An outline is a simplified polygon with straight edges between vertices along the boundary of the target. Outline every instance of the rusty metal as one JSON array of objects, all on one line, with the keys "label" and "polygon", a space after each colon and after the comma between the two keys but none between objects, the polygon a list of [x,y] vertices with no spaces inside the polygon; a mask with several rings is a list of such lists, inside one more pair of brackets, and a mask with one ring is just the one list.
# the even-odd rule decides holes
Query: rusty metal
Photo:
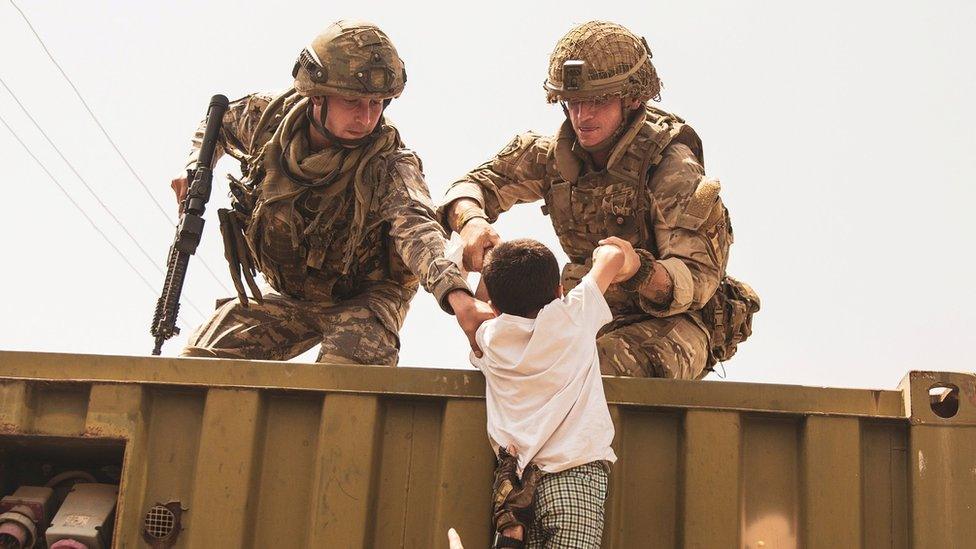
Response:
[{"label": "rusty metal", "polygon": [[[146,512],[156,501],[184,501],[183,532],[172,547],[447,547],[447,528],[457,528],[469,549],[486,546],[492,457],[486,441],[483,377],[472,371],[211,360],[0,352],[0,461],[24,449],[32,439],[81,443],[121,441],[126,445],[115,535],[116,547],[142,547]],[[620,459],[612,473],[604,547],[889,548],[964,547],[976,534],[976,375],[911,371],[898,390],[856,390],[736,383],[605,378],[605,387],[617,433],[614,446]]]}]

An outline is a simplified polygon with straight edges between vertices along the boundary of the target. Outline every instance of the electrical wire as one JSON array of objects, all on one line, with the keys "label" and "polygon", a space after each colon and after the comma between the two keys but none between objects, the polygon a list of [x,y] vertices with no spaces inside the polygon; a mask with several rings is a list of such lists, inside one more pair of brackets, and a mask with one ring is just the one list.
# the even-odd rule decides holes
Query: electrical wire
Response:
[{"label": "electrical wire", "polygon": [[116,144],[73,82],[55,58],[25,13],[13,0],[9,0],[10,3],[20,15],[40,44],[47,56],[67,82],[102,133],[130,172],[138,181],[146,193],[169,223],[175,227],[165,209],[159,202]]},{"label": "electrical wire", "polygon": [[125,233],[145,257],[161,275],[166,273],[143,247],[139,241],[129,230],[126,226],[102,200],[98,194],[57,146],[1,76],[0,83],[6,90],[31,122],[48,143],[103,209]]},{"label": "electrical wire", "polygon": [[[19,14],[37,40],[49,59],[58,70],[69,85],[96,125],[124,164],[146,193],[169,224],[175,226],[166,210],[154,196],[144,181],[136,171],[125,155],[117,145],[74,83],[57,61],[23,10],[12,0],[8,1]],[[216,283],[228,294],[234,294],[226,285],[203,258],[199,257],[200,262]]]},{"label": "electrical wire", "polygon": [[[135,266],[126,256],[111,240],[107,235],[95,222],[50,171],[42,161],[37,157],[26,143],[21,138],[8,123],[4,117],[0,114],[0,122],[23,148],[26,152],[72,204],[77,209],[93,228],[140,279],[153,295],[157,295],[157,290],[153,285]],[[191,306],[199,313],[199,309],[191,303]],[[205,319],[207,317],[201,313],[200,313]]]}]

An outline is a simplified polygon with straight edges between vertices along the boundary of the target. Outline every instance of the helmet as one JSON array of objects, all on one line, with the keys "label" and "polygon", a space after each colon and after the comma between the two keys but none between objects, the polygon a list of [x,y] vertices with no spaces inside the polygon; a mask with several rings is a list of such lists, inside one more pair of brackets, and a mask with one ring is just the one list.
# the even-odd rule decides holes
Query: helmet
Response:
[{"label": "helmet", "polygon": [[342,20],[332,24],[314,39],[308,47],[302,50],[293,68],[294,86],[297,92],[304,96],[338,95],[374,99],[389,99],[397,97],[402,93],[406,82],[405,66],[388,36],[375,25],[364,21]]},{"label": "helmet", "polygon": [[651,60],[652,53],[645,39],[636,35],[621,25],[603,21],[591,21],[573,28],[558,42],[550,57],[549,75],[544,85],[549,103],[567,100],[590,100],[616,96],[635,99],[644,102],[652,98],[659,99],[661,84]]}]

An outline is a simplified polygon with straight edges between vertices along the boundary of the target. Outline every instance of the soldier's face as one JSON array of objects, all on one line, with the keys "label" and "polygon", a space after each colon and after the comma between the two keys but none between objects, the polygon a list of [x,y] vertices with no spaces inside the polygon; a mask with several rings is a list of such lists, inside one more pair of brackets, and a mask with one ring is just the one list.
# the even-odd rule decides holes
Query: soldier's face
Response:
[{"label": "soldier's face", "polygon": [[[350,98],[338,96],[326,96],[325,100],[327,104],[326,117],[323,124],[328,130],[341,139],[355,140],[365,137],[373,131],[383,111],[383,101],[378,99]],[[322,116],[320,112],[315,115]]]},{"label": "soldier's face", "polygon": [[623,121],[624,114],[623,103],[619,98],[582,101],[568,101],[566,105],[571,123],[581,145],[586,146],[594,146],[599,144],[611,137]]}]

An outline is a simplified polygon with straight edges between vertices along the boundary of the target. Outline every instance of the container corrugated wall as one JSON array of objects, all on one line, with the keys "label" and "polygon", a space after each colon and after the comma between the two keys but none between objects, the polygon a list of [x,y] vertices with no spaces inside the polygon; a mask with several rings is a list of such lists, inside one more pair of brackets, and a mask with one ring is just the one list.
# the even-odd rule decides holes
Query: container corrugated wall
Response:
[{"label": "container corrugated wall", "polygon": [[[61,444],[76,448],[124,439],[125,448],[115,547],[141,547],[144,514],[153,504],[178,501],[185,511],[175,547],[446,547],[446,529],[456,527],[469,549],[487,546],[489,490],[493,463],[485,432],[484,383],[474,371],[308,365],[304,364],[0,352],[0,449],[11,455],[35,443],[55,450]],[[617,432],[614,444],[619,460],[612,473],[604,547],[787,548],[917,548],[976,547],[976,376],[913,371],[897,392],[747,384],[606,378],[605,386]],[[930,405],[932,388],[956,389],[957,411],[946,419]]]}]

